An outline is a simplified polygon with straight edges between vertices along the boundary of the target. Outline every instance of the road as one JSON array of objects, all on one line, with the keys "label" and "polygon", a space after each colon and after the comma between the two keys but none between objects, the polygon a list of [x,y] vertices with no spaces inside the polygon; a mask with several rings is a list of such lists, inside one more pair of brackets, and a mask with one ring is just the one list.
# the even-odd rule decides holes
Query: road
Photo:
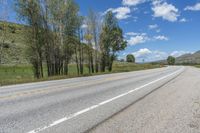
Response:
[{"label": "road", "polygon": [[[172,66],[174,67],[169,67],[133,72],[113,74],[69,79],[26,84],[0,87],[0,133],[39,133],[37,132],[46,133],[61,133],[65,132],[69,133],[86,132],[110,132],[118,132],[110,129],[119,129],[115,127],[121,127],[121,132],[126,131],[121,125],[128,124],[129,122],[130,127],[127,127],[127,132],[137,131],[137,124],[131,128],[131,123],[132,119],[140,119],[144,117],[140,122],[150,122],[144,112],[148,112],[148,108],[151,109],[151,100],[145,102],[147,104],[140,104],[136,110],[133,106],[145,100],[145,98],[155,93],[178,78],[181,77],[180,81],[186,80],[182,75],[191,72],[187,77],[198,73],[200,76],[200,71],[194,68],[178,66]],[[131,116],[125,117],[121,116],[121,114],[132,114]],[[186,81],[181,83],[187,86]],[[138,112],[133,115],[134,109]],[[181,89],[180,83],[179,86],[174,86]],[[114,125],[112,119],[116,120]],[[176,93],[170,90],[171,94]],[[150,99],[155,99],[157,95]],[[167,89],[169,91],[173,86]],[[158,106],[160,110],[160,103],[159,103]],[[158,102],[161,100],[167,100],[162,98]],[[166,90],[161,93],[162,95]],[[138,113],[141,109],[142,112]]]}]

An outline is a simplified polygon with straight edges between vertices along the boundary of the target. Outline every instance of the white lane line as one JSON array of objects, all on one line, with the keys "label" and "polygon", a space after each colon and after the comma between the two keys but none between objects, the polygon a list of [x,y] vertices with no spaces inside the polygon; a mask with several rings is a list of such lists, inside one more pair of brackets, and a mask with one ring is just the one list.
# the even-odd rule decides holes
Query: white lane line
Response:
[{"label": "white lane line", "polygon": [[52,123],[43,127],[38,128],[28,132],[29,133],[37,133],[43,131],[48,128],[55,126],[61,123],[76,117],[89,111],[99,107],[100,106],[104,105],[113,101],[129,94],[139,90],[150,85],[162,80],[167,78],[178,73],[183,71],[184,69],[184,67],[181,68],[181,69],[174,72],[170,74],[165,76],[153,81],[146,84],[137,88],[131,90],[122,94],[107,100],[92,106],[87,108],[75,113],[68,116],[67,116],[55,121]]}]

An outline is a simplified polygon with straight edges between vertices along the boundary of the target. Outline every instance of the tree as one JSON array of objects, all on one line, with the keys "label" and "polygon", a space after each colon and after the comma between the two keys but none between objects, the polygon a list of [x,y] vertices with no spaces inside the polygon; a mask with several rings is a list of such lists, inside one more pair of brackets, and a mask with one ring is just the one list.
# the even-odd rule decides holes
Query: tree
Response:
[{"label": "tree", "polygon": [[100,37],[100,45],[102,57],[101,60],[101,71],[105,72],[105,67],[107,66],[109,71],[113,71],[112,70],[113,61],[116,59],[117,53],[118,52],[125,49],[127,45],[127,44],[126,40],[125,42],[123,36],[123,32],[121,28],[119,26],[117,20],[111,11],[108,11],[106,15],[104,21],[104,23]]},{"label": "tree", "polygon": [[93,36],[92,35],[88,33],[87,35],[86,33],[84,37],[88,44],[87,50],[88,58],[88,63],[89,73],[94,73],[93,57],[93,51],[92,44],[92,40]]},{"label": "tree", "polygon": [[27,40],[26,39],[28,46],[27,46],[30,62],[32,63],[34,70],[35,77],[40,78],[44,77],[43,76],[43,45],[43,40],[42,36],[43,36],[42,28],[43,30],[42,23],[41,9],[40,5],[39,0],[16,0],[16,10],[19,16],[28,24],[30,28],[27,28],[27,31],[25,35]]},{"label": "tree", "polygon": [[93,36],[92,39],[93,37],[94,47],[94,53],[95,59],[94,57],[95,65],[95,71],[98,72],[99,70],[99,60],[98,56],[99,50],[99,45],[98,41],[99,37],[99,21],[98,14],[97,14],[92,10],[90,8],[89,13],[87,18],[87,22],[88,28],[90,32],[90,34],[94,35]]},{"label": "tree", "polygon": [[134,55],[130,54],[129,53],[126,57],[126,61],[128,62],[135,63],[135,59]]},{"label": "tree", "polygon": [[78,15],[79,9],[78,5],[73,1],[75,0],[67,0],[66,2],[67,8],[66,6],[66,11],[65,18],[66,16],[64,32],[65,37],[64,44],[63,50],[64,48],[64,74],[67,75],[68,73],[68,66],[72,57],[75,51],[74,50],[75,44],[77,43],[78,33],[77,33],[80,26],[79,25],[79,17]]},{"label": "tree", "polygon": [[169,56],[167,59],[168,64],[170,65],[174,65],[175,63],[175,58],[173,56]]}]

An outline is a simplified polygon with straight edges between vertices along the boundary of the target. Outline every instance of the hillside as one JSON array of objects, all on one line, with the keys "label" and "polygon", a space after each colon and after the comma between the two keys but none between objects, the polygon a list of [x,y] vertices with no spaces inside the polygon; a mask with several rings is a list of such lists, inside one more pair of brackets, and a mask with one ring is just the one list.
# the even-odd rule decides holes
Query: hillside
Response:
[{"label": "hillside", "polygon": [[24,39],[23,34],[24,36],[24,30],[25,26],[23,25],[13,23],[5,22],[0,21],[0,46],[1,64],[11,64],[26,63],[26,60],[24,55],[25,49]]},{"label": "hillside", "polygon": [[176,64],[200,64],[200,51],[198,51],[193,54],[186,54],[176,58]]}]

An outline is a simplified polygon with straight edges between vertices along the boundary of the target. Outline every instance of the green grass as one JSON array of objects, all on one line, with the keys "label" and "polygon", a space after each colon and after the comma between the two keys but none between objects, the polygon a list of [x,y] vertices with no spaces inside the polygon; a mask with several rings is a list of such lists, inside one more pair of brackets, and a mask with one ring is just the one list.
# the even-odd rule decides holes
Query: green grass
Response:
[{"label": "green grass", "polygon": [[[75,65],[71,64],[69,67],[69,75],[65,76],[59,76],[47,77],[47,73],[43,74],[46,76],[42,79],[35,79],[33,75],[32,67],[29,65],[14,65],[16,66],[4,65],[0,66],[0,86],[5,85],[15,84],[33,82],[42,81],[59,79],[63,79],[75,77],[78,77],[76,67]],[[157,65],[147,64],[142,64],[124,63],[114,63],[112,73],[123,72],[134,71],[148,69],[157,68],[161,66]],[[88,70],[86,66],[84,69],[84,75],[80,75],[83,76],[89,76],[103,74],[107,74],[111,72],[100,73],[90,74],[89,75]],[[44,71],[46,71],[46,68],[44,68]]]},{"label": "green grass", "polygon": [[195,67],[200,68],[200,65],[195,65]]}]

